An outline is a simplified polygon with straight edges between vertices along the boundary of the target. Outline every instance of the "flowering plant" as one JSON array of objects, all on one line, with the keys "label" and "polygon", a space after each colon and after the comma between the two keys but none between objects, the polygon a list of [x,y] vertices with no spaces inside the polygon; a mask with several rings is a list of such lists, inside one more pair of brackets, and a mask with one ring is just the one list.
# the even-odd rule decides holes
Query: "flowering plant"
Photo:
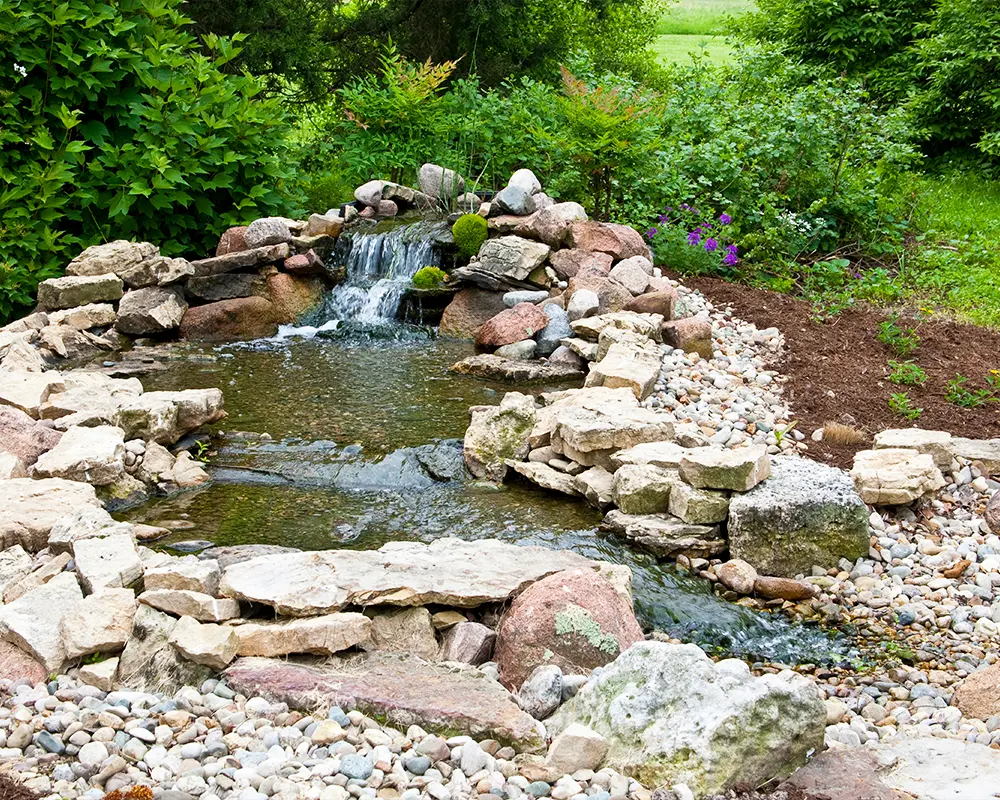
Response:
[{"label": "flowering plant", "polygon": [[685,272],[731,272],[740,261],[738,246],[734,243],[732,230],[733,218],[727,213],[715,213],[684,203],[675,208],[668,206],[658,218],[657,223],[645,232],[657,259],[657,263]]}]

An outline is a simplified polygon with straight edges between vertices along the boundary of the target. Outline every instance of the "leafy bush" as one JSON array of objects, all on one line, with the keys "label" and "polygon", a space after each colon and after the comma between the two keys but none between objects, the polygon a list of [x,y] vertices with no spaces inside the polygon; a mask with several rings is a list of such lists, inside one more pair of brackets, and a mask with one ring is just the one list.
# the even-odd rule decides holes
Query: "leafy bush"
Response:
[{"label": "leafy bush", "polygon": [[71,0],[44,7],[33,0],[8,0],[0,5],[0,47],[14,76],[0,87],[0,263],[14,280],[2,288],[4,307],[21,301],[37,279],[54,274],[80,247],[113,238],[149,239],[161,245],[166,253],[205,252],[222,229],[253,217],[282,211],[287,170],[279,155],[287,125],[279,104],[255,99],[259,86],[249,77],[223,74],[237,50],[232,41],[207,36],[202,50],[183,28],[186,21],[177,10],[181,0],[122,0],[112,3]]},{"label": "leafy bush", "polygon": [[448,277],[446,272],[437,267],[431,266],[427,266],[418,270],[411,280],[412,286],[419,289],[433,289],[438,288],[447,282]]},{"label": "leafy bush", "polygon": [[488,237],[488,224],[486,220],[477,214],[463,214],[453,225],[452,232],[455,242],[461,256],[467,259],[478,253],[479,249]]}]

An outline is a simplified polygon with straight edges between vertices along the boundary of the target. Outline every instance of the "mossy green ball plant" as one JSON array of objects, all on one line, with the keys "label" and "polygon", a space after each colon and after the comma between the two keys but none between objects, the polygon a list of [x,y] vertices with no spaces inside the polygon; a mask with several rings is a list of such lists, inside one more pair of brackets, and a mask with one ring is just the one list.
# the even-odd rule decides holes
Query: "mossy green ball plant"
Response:
[{"label": "mossy green ball plant", "polygon": [[445,284],[448,278],[447,274],[442,270],[434,266],[425,266],[416,272],[411,281],[412,287],[419,289],[435,289],[440,287]]},{"label": "mossy green ball plant", "polygon": [[477,254],[481,246],[488,237],[487,220],[477,214],[464,214],[454,224],[452,230],[454,240],[462,257],[469,258]]}]

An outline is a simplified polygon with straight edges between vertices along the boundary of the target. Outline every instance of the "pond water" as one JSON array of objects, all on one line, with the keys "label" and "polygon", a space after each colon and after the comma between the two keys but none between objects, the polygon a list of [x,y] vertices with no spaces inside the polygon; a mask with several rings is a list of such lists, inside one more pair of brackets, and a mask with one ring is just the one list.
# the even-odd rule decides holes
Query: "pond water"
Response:
[{"label": "pond water", "polygon": [[[518,544],[538,544],[630,566],[640,622],[715,650],[749,658],[794,663],[840,661],[848,651],[847,642],[777,615],[752,611],[717,598],[707,584],[628,546],[623,540],[597,532],[600,515],[582,502],[514,481],[499,488],[470,480],[461,467],[460,438],[464,435],[470,405],[498,403],[505,387],[447,373],[449,365],[472,353],[472,343],[438,338],[432,329],[399,325],[387,319],[361,324],[339,317],[329,301],[322,315],[341,323],[284,330],[274,339],[220,346],[179,345],[166,369],[143,378],[147,390],[219,387],[224,391],[229,417],[215,427],[221,434],[209,462],[214,482],[204,489],[152,501],[126,514],[128,519],[152,523],[183,521],[183,528],[159,544],[167,546],[183,540],[202,539],[221,545],[264,543],[311,549],[346,547],[372,550],[391,540],[429,541],[446,535],[469,539],[494,538]],[[364,276],[348,276],[358,289],[372,290],[384,278],[368,264]],[[340,290],[339,295],[370,314],[370,305],[358,302],[359,293]]]}]

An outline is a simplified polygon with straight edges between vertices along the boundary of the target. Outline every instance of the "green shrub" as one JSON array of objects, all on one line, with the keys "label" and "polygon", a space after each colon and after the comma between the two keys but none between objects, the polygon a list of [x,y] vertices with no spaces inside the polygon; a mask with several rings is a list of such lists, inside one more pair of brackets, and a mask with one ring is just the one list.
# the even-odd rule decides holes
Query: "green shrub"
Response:
[{"label": "green shrub", "polygon": [[413,287],[420,289],[433,289],[438,288],[447,282],[448,276],[444,271],[437,267],[431,266],[426,266],[416,272],[411,281]]},{"label": "green shrub", "polygon": [[488,223],[485,219],[477,214],[464,214],[454,223],[452,231],[455,242],[461,256],[467,259],[478,253],[481,246],[488,239]]},{"label": "green shrub", "polygon": [[27,285],[56,271],[85,245],[116,238],[147,239],[161,245],[166,254],[205,254],[225,227],[285,209],[285,182],[289,172],[280,155],[288,125],[278,102],[257,100],[258,86],[252,78],[225,73],[226,64],[239,52],[231,41],[209,36],[200,45],[183,29],[187,21],[179,12],[180,0],[120,0],[116,3],[69,0],[48,6],[33,0],[6,0],[0,4],[0,47],[9,76],[0,85],[0,262],[8,274],[16,267],[19,275],[10,287],[0,289],[5,307],[20,300]]},{"label": "green shrub", "polygon": [[342,173],[328,173],[308,181],[305,187],[306,203],[307,210],[313,213],[321,213],[353,201],[354,183],[346,179]]}]

